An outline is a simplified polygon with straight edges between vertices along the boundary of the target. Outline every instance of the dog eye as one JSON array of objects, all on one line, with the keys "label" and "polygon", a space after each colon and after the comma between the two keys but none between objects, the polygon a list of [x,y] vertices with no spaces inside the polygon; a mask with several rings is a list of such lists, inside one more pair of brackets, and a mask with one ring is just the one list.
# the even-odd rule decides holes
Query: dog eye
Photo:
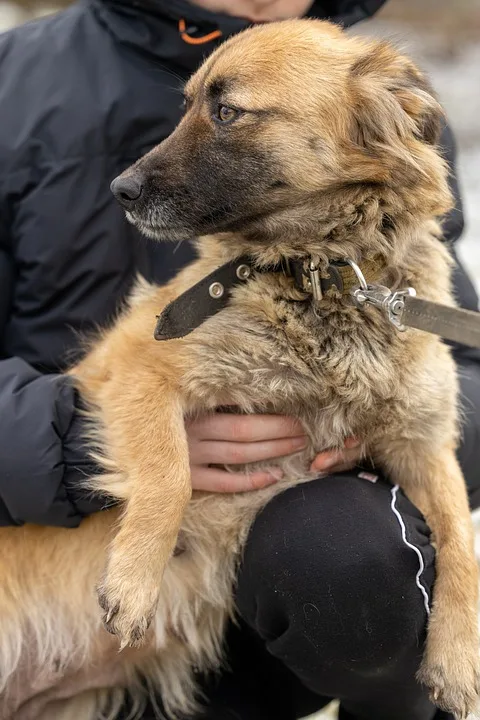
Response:
[{"label": "dog eye", "polygon": [[240,112],[236,109],[225,105],[219,104],[214,115],[214,119],[222,123],[228,123],[233,121],[239,116]]}]

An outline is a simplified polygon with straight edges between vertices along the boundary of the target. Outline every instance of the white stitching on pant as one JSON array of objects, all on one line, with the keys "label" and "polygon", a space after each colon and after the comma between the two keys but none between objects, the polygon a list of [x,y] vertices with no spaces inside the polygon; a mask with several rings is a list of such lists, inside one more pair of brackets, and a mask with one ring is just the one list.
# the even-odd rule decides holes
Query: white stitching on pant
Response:
[{"label": "white stitching on pant", "polygon": [[397,519],[400,524],[403,542],[417,554],[419,561],[419,569],[416,575],[415,581],[423,596],[425,608],[427,615],[430,615],[429,595],[421,581],[421,577],[425,568],[423,557],[419,549],[408,541],[406,537],[406,528],[403,519],[396,506],[396,502],[399,485],[395,485],[391,491],[392,497],[391,508]]}]

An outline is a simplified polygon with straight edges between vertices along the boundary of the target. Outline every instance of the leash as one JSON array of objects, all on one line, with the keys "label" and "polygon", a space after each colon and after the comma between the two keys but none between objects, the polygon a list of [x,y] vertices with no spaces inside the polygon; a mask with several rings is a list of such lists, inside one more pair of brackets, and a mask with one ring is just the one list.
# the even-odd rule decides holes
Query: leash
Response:
[{"label": "leash", "polygon": [[398,331],[403,331],[410,327],[440,336],[447,340],[480,349],[480,313],[443,305],[416,297],[416,291],[410,287],[398,290],[393,290],[373,282],[384,265],[378,258],[362,263],[361,267],[350,259],[331,261],[323,273],[314,259],[284,260],[278,264],[258,267],[250,256],[243,256],[218,268],[167,305],[157,319],[154,337],[159,341],[184,337],[227,306],[234,288],[248,282],[254,273],[280,273],[293,278],[296,288],[317,304],[326,296],[335,292],[350,295],[359,309],[371,305],[378,308]]}]

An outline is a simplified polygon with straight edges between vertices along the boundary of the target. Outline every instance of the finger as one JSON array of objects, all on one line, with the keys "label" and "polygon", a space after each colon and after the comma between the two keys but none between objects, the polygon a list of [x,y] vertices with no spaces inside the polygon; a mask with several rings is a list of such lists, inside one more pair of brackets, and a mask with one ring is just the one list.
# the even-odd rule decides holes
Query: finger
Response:
[{"label": "finger", "polygon": [[353,437],[350,437],[345,440],[344,447],[348,449],[356,448],[360,446],[360,442],[357,438]]},{"label": "finger", "polygon": [[321,472],[330,471],[338,466],[344,466],[353,467],[359,460],[361,456],[361,451],[358,445],[352,448],[339,451],[328,451],[318,454],[311,465],[310,470]]},{"label": "finger", "polygon": [[311,471],[317,471],[321,472],[325,471],[329,469],[335,464],[342,462],[344,454],[343,451],[326,451],[317,455],[313,461],[310,468]]},{"label": "finger", "polygon": [[282,473],[278,469],[274,469],[270,472],[266,471],[258,471],[247,474],[239,473],[231,473],[215,468],[197,467],[192,470],[192,486],[194,490],[206,491],[216,493],[234,493],[251,491],[267,487],[277,482],[282,477]]},{"label": "finger", "polygon": [[306,447],[307,443],[305,436],[290,437],[251,443],[244,442],[205,441],[192,443],[190,447],[190,460],[193,465],[222,464],[243,464],[273,459],[292,454]]},{"label": "finger", "polygon": [[223,413],[218,413],[211,415],[207,415],[188,423],[188,435],[198,440],[216,440],[242,442],[250,443],[304,435],[305,431],[299,420],[290,417],[277,415],[243,415]]}]

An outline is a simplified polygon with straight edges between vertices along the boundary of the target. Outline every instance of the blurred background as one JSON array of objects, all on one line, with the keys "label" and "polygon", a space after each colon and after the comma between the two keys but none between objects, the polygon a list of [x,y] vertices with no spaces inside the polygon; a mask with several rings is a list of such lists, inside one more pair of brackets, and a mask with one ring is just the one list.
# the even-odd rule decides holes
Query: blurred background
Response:
[{"label": "blurred background", "polygon": [[[374,19],[354,28],[353,32],[382,36],[390,39],[410,53],[430,75],[456,135],[459,153],[459,178],[463,192],[467,227],[459,251],[480,292],[480,0],[390,0]],[[34,0],[0,0],[0,32],[14,26],[60,10],[68,5],[67,0],[38,1]],[[317,720],[334,717],[333,708],[318,716]],[[480,531],[477,544],[480,556]],[[476,525],[480,530],[480,516]]]}]

